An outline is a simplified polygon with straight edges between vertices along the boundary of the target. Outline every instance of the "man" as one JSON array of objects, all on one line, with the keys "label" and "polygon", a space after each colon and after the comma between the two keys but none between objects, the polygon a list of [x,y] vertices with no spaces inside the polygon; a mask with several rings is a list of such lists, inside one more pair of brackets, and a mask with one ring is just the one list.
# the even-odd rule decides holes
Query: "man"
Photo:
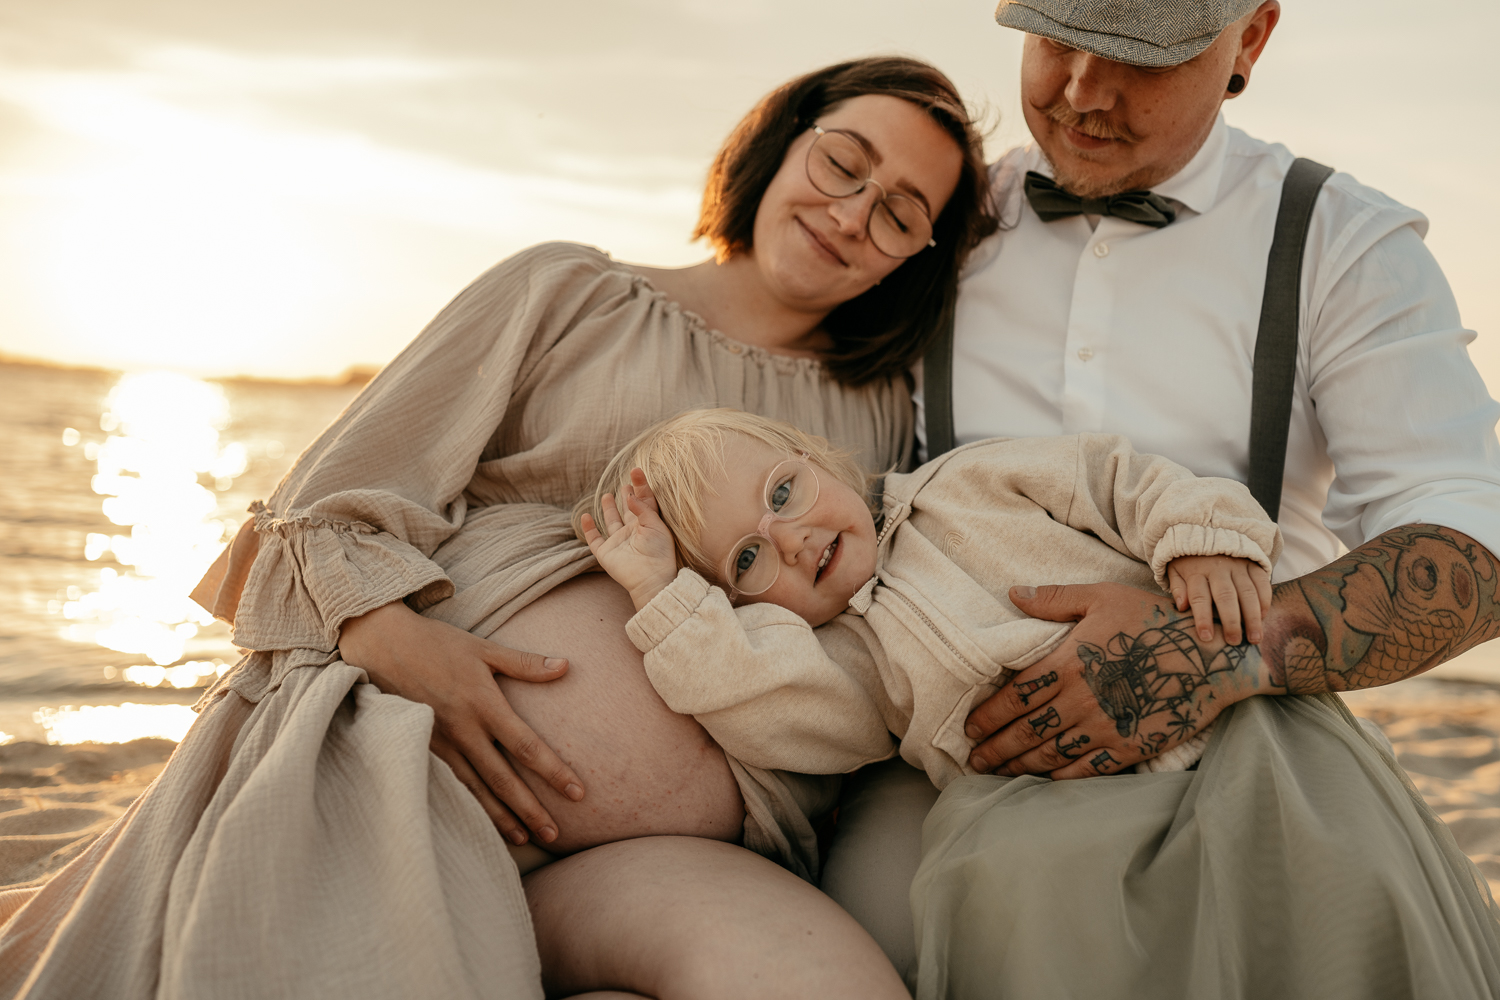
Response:
[{"label": "man", "polygon": [[[1253,360],[1278,201],[1294,155],[1225,126],[1219,106],[1243,93],[1281,15],[1277,0],[1137,0],[1128,3],[1019,0],[999,6],[999,24],[1027,32],[1022,64],[1022,106],[1035,143],[1004,155],[993,174],[1004,229],[977,251],[960,292],[952,349],[952,427],[957,444],[992,436],[1113,432],[1205,475],[1247,479]],[[1296,369],[1279,520],[1287,539],[1263,636],[1252,631],[1245,669],[1259,694],[1310,694],[1390,683],[1428,668],[1500,632],[1494,556],[1500,548],[1500,450],[1493,427],[1500,412],[1466,355],[1469,340],[1446,282],[1422,243],[1426,219],[1340,173],[1326,183],[1313,208],[1301,273]],[[1012,594],[1017,607],[1040,618],[1080,621],[1063,646],[1022,672],[969,716],[980,772],[1078,777],[1121,771],[1197,735],[1233,700],[1208,683],[1171,706],[1171,726],[1133,716],[1097,665],[1112,642],[1136,645],[1152,624],[1181,617],[1172,602],[1116,585],[1083,585]],[[897,763],[860,775],[846,794],[823,886],[871,929],[900,967],[911,961],[902,887],[916,867],[921,818],[936,795]],[[1045,729],[1027,724],[1041,706],[1059,713]]]}]

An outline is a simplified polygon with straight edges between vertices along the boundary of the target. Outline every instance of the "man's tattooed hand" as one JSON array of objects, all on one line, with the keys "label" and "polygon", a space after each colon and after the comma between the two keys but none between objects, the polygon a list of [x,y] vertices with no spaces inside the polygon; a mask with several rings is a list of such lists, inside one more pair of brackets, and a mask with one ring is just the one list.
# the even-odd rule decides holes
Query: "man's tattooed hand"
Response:
[{"label": "man's tattooed hand", "polygon": [[1119,767],[1119,763],[1109,751],[1105,750],[1099,752],[1089,759],[1089,764],[1100,774],[1109,773]]},{"label": "man's tattooed hand", "polygon": [[1090,737],[1086,734],[1079,734],[1071,740],[1065,741],[1061,735],[1056,738],[1055,745],[1058,753],[1065,759],[1070,761],[1075,760],[1085,752],[1082,748],[1090,742]]},{"label": "man's tattooed hand", "polygon": [[1010,774],[1033,773],[1065,778],[1119,772],[1182,743],[1201,731],[1225,707],[1264,688],[1259,652],[1253,645],[1227,646],[1218,628],[1212,640],[1200,640],[1191,617],[1177,612],[1169,597],[1119,585],[1101,584],[1040,589],[1054,601],[1055,620],[1079,620],[1059,646],[1039,661],[1019,671],[1006,686],[969,716],[970,736],[980,741],[969,761],[976,770]]},{"label": "man's tattooed hand", "polygon": [[1136,635],[1118,633],[1104,648],[1088,643],[1078,643],[1077,654],[1083,665],[1083,677],[1102,711],[1113,720],[1119,737],[1135,736],[1143,721],[1149,720],[1153,732],[1146,734],[1143,746],[1157,748],[1181,741],[1198,729],[1201,710],[1194,710],[1195,692],[1211,682],[1213,674],[1239,671],[1251,646],[1223,646],[1208,653],[1194,636],[1190,618],[1180,623],[1146,630]]},{"label": "man's tattooed hand", "polygon": [[1032,680],[1026,681],[1016,685],[1016,692],[1023,706],[1029,705],[1030,699],[1043,689],[1056,683],[1058,678],[1056,671],[1052,671]]},{"label": "man's tattooed hand", "polygon": [[1055,708],[1048,707],[1047,711],[1038,716],[1028,719],[1028,723],[1038,737],[1044,734],[1050,729],[1060,728],[1061,723],[1059,715]]}]

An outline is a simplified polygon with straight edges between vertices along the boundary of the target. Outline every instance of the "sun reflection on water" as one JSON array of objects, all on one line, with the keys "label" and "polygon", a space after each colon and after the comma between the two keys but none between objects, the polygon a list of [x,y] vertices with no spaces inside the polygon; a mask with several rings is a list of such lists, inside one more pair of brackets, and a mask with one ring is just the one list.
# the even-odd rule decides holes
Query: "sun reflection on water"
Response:
[{"label": "sun reflection on water", "polygon": [[120,705],[42,708],[33,717],[45,730],[49,744],[107,743],[121,743],[148,737],[164,738],[180,742],[197,716],[190,706],[138,704],[128,702]]},{"label": "sun reflection on water", "polygon": [[[104,515],[129,533],[88,533],[84,555],[91,562],[110,554],[126,571],[100,567],[97,590],[87,593],[71,587],[59,612],[71,622],[67,638],[146,657],[163,670],[161,676],[145,668],[125,668],[126,679],[153,687],[168,678],[174,687],[186,687],[217,671],[195,662],[172,667],[184,656],[186,645],[213,618],[186,596],[217,555],[234,524],[216,519],[216,491],[227,490],[248,465],[247,451],[241,443],[220,444],[220,432],[229,420],[229,403],[220,387],[182,374],[155,372],[124,375],[108,395],[99,427],[110,436],[92,452],[98,469],[90,488],[101,496]],[[80,435],[64,432],[64,442],[77,443]]]}]

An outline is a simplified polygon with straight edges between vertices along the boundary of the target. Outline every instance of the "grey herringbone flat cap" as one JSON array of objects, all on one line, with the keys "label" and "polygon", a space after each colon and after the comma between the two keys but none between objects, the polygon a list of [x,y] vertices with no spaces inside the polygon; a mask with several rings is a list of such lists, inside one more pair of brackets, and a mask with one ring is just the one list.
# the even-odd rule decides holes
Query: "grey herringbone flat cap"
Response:
[{"label": "grey herringbone flat cap", "polygon": [[995,19],[1001,25],[1053,39],[1065,45],[1117,61],[1140,66],[1161,67],[1178,65],[1200,54],[1232,22],[1256,9],[1262,0],[1000,0]]}]

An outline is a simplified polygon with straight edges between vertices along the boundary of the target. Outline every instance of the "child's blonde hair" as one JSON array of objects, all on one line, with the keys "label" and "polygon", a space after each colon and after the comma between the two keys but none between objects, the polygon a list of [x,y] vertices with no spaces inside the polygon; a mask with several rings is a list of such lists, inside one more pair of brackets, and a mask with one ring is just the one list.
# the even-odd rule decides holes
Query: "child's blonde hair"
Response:
[{"label": "child's blonde hair", "polygon": [[700,543],[705,523],[702,501],[705,492],[716,492],[711,484],[727,474],[724,458],[724,441],[729,434],[743,435],[791,456],[807,453],[810,461],[861,496],[869,506],[872,477],[864,471],[849,452],[835,448],[824,438],[804,432],[790,424],[731,408],[688,410],[649,427],[621,449],[606,467],[592,495],[581,498],[575,505],[572,520],[575,531],[582,539],[581,514],[590,512],[601,533],[607,535],[601,500],[607,492],[623,498],[632,468],[641,468],[656,499],[661,516],[675,537],[680,561],[713,581],[719,577],[719,568],[711,565]]}]

